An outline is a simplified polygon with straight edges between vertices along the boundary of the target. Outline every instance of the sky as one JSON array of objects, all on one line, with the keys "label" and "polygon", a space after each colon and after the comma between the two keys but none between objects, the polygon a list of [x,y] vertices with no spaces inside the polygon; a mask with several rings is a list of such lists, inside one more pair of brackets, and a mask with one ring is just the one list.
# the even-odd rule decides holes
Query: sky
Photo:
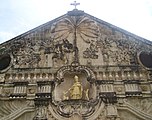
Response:
[{"label": "sky", "polygon": [[[65,14],[69,11],[73,10],[74,8],[75,7],[69,4],[74,2],[74,0],[0,0],[0,43],[4,42],[23,33],[32,29],[38,26],[54,19],[60,16]],[[81,4],[77,7],[77,9],[82,10],[87,13],[100,19],[130,32],[134,34],[144,38],[152,41],[152,0],[78,0],[76,1]]]}]

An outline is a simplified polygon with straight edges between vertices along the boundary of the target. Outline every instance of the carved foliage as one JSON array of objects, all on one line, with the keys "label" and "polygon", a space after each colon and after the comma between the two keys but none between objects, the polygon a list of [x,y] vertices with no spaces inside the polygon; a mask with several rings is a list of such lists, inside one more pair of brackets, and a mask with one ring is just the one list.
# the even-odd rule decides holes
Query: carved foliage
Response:
[{"label": "carved foliage", "polygon": [[67,16],[69,17],[62,19],[64,20],[61,20],[53,25],[52,26],[51,31],[52,35],[51,37],[56,40],[65,39],[69,37],[71,33],[74,37],[75,34],[80,36],[84,41],[88,43],[90,42],[90,38],[98,38],[99,34],[98,27],[96,25],[95,21],[92,20],[84,16]]},{"label": "carved foliage", "polygon": [[[0,111],[0,116],[1,120],[9,120],[10,118],[14,119],[20,116],[18,115],[21,115],[22,111],[23,113],[28,111],[28,108],[29,109],[33,108],[33,102],[31,101],[17,100],[13,100],[15,101],[1,101],[0,106],[1,104]],[[30,113],[31,110],[29,111]]]},{"label": "carved foliage", "polygon": [[36,65],[37,65],[40,60],[39,51],[38,47],[40,46],[38,45],[31,40],[31,39],[25,37],[21,38],[18,40],[11,41],[7,44],[1,47],[5,49],[3,51],[2,53],[12,54],[14,58],[14,65],[17,65],[17,67],[21,67],[25,66],[32,67]]},{"label": "carved foliage", "polygon": [[[106,63],[112,62],[112,64],[137,64],[137,52],[142,51],[140,50],[152,51],[152,49],[148,46],[150,45],[143,44],[142,41],[140,41],[132,37],[130,37],[124,33],[118,32],[111,29],[113,28],[109,28],[106,26],[100,25],[100,29],[101,35],[98,41],[98,47],[101,51],[103,55],[103,58],[104,62],[108,62]],[[106,32],[105,31],[109,31],[108,33]],[[104,29],[104,32],[103,30]]]},{"label": "carved foliage", "polygon": [[88,58],[97,59],[98,57],[99,56],[95,54],[98,52],[96,43],[94,43],[98,37],[99,35],[99,31],[95,21],[93,21],[90,19],[86,17],[83,16],[79,17],[81,16],[72,17],[68,16],[68,17],[58,22],[52,26],[52,30],[51,31],[52,35],[51,37],[56,41],[60,41],[62,39],[66,39],[70,36],[72,35],[75,48],[76,46],[77,48],[76,42],[78,41],[76,40],[78,36],[84,41],[88,44],[89,44],[90,47],[86,49],[83,53],[84,58]]},{"label": "carved foliage", "polygon": [[61,60],[63,60],[65,64],[68,64],[69,62],[67,56],[68,53],[72,53],[74,49],[73,45],[66,39],[63,39],[61,43],[58,43],[53,46],[52,54],[53,52],[54,54],[52,57],[52,59],[56,59],[54,58]]},{"label": "carved foliage", "polygon": [[129,99],[127,102],[139,110],[146,113],[150,115],[152,115],[152,100],[147,98],[145,99]]},{"label": "carved foliage", "polygon": [[93,43],[95,42],[93,40],[91,44],[90,42],[90,46],[87,48],[86,49],[83,53],[83,57],[85,58],[89,58],[96,59],[98,58],[97,52],[98,54],[97,44]]},{"label": "carved foliage", "polygon": [[98,22],[86,16],[67,16],[44,27],[38,29],[22,37],[21,36],[1,46],[0,50],[0,54],[7,53],[12,53],[15,58],[15,67],[41,67],[40,62],[42,59],[41,54],[53,54],[52,59],[56,61],[60,60],[64,63],[61,64],[69,64],[68,57],[67,57],[69,53],[73,53],[75,51],[79,51],[79,47],[77,44],[78,39],[83,40],[87,46],[82,50],[83,58],[99,59],[99,54],[103,54],[103,61],[108,64],[137,64],[136,56],[137,52],[142,51],[152,51],[152,48],[144,43],[120,31],[115,30],[109,26]]},{"label": "carved foliage", "polygon": [[75,112],[76,112],[81,115],[83,116],[87,116],[87,114],[92,114],[94,111],[96,106],[95,105],[99,102],[95,101],[89,102],[81,100],[77,101],[73,100],[74,101],[65,101],[60,103],[57,110],[58,110],[58,111],[61,115],[66,117],[70,116]]}]

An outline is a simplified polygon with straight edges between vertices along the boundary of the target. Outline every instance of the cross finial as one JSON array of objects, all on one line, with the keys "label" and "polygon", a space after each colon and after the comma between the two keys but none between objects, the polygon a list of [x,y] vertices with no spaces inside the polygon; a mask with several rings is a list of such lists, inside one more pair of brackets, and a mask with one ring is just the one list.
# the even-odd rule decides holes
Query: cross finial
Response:
[{"label": "cross finial", "polygon": [[77,8],[76,9],[77,5],[81,5],[80,4],[79,2],[78,4],[75,0],[74,3],[69,4],[75,6],[75,8],[76,10]]}]

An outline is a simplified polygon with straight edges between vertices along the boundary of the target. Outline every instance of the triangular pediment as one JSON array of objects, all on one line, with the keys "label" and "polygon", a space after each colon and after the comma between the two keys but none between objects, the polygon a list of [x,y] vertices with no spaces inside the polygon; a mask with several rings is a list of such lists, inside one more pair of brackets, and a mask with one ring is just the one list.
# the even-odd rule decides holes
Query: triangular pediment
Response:
[{"label": "triangular pediment", "polygon": [[0,98],[2,106],[0,109],[0,119],[10,119],[10,118],[19,120],[22,119],[36,120],[40,119],[47,120],[56,119],[60,120],[81,119],[91,120],[100,119],[104,120],[113,119],[122,119],[126,120],[130,119],[143,120],[151,120],[152,108],[151,109],[152,83],[152,42],[133,34],[79,10],[75,9],[66,14],[29,31],[1,44],[0,47]]},{"label": "triangular pediment", "polygon": [[60,67],[64,65],[69,65],[74,62],[78,62],[82,65],[98,65],[102,66],[107,65],[128,65],[132,64],[136,65],[138,64],[137,59],[137,54],[143,51],[148,52],[152,51],[151,47],[152,43],[147,40],[137,36],[124,30],[106,22],[92,16],[82,11],[77,10],[73,10],[62,16],[31,30],[12,39],[2,44],[1,45],[1,54],[11,54],[14,58],[16,63],[14,63],[14,68],[43,67]]}]

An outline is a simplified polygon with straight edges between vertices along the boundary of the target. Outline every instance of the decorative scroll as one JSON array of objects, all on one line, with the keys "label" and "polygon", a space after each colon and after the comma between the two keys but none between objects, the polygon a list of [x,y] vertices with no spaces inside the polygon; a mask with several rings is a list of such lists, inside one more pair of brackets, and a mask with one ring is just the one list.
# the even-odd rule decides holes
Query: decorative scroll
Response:
[{"label": "decorative scroll", "polygon": [[[117,120],[122,119],[126,120],[137,119],[141,119],[152,120],[152,102],[151,98],[152,92],[152,77],[151,73],[152,63],[151,65],[152,57],[152,44],[126,32],[80,11],[75,10],[73,14],[70,12],[64,16],[63,16],[37,28],[0,45],[0,73],[5,69],[6,74],[0,74],[0,95],[1,99],[0,108],[0,119],[4,120],[15,119],[21,119],[26,117],[25,112],[29,112],[33,110],[36,114],[29,119],[37,120],[40,119],[46,120],[55,119],[64,120],[73,119],[102,120]],[[27,98],[31,100],[35,103],[35,106],[31,108],[25,103]],[[123,98],[127,100],[127,102],[123,102]],[[132,115],[133,117],[127,117],[128,115]],[[148,70],[144,68],[145,66]]]},{"label": "decorative scroll", "polygon": [[[17,37],[17,39],[14,39],[1,46],[0,47],[0,54],[12,54],[14,58],[13,60],[13,64],[15,68],[24,68],[47,67],[60,67],[64,65],[68,65],[75,61],[79,62],[79,57],[82,56],[86,59],[104,59],[102,65],[121,65],[119,64],[128,65],[138,65],[137,57],[137,53],[141,51],[145,51],[152,52],[152,48],[147,44],[143,44],[143,41],[137,40],[137,38],[128,35],[123,32],[117,30],[108,25],[100,23],[90,16],[85,16],[84,14],[80,15],[72,15],[68,14],[62,18],[50,23],[46,26],[40,27],[34,31],[30,32],[26,35]],[[84,41],[84,49],[80,44],[80,40]],[[82,50],[81,52],[80,54],[80,50]]]},{"label": "decorative scroll", "polygon": [[[55,59],[64,61],[63,65],[64,64],[69,64],[69,60],[67,56],[68,53],[73,53],[74,49],[73,44],[72,44],[66,39],[62,39],[62,41],[55,43],[54,42],[53,50],[52,48],[51,53],[53,53],[52,59],[54,60]],[[47,52],[48,54],[48,51]]]},{"label": "decorative scroll", "polygon": [[[143,99],[144,98],[138,99],[140,98],[133,98],[135,99],[127,98],[129,99],[124,100],[123,104],[119,107],[120,111],[118,112],[122,114],[119,114],[120,116],[120,118],[127,120],[129,120],[135,118],[138,120],[141,119],[147,120],[151,120],[152,116],[152,109],[151,105],[152,107],[151,101],[152,103],[151,98],[147,98]],[[128,109],[127,110],[127,111],[124,110]],[[128,110],[129,112],[129,113],[127,112]],[[132,115],[129,114],[131,113]],[[121,112],[122,110],[122,113]],[[129,117],[126,117],[127,116]]]},{"label": "decorative scroll", "polygon": [[83,57],[86,58],[98,59],[98,54],[97,56],[98,51],[97,46],[92,40],[92,44],[91,42],[89,48],[85,48],[87,49],[83,52]]},{"label": "decorative scroll", "polygon": [[58,104],[57,110],[58,114],[62,115],[60,116],[68,117],[73,116],[71,115],[75,112],[83,116],[87,116],[93,114],[95,110],[96,105],[99,104],[98,101],[90,101],[78,100],[80,101],[76,100],[78,101],[72,100],[68,101],[63,101]]},{"label": "decorative scroll", "polygon": [[89,79],[91,83],[92,80],[95,80],[95,75],[93,71],[89,68],[86,66],[79,65],[77,66],[73,65],[75,66],[72,65],[70,66],[65,66],[60,68],[57,72],[57,80],[61,80],[62,82],[63,78],[63,75],[67,72],[76,72],[80,73],[81,72],[85,72],[88,78],[88,81]]},{"label": "decorative scroll", "polygon": [[10,118],[12,119],[16,119],[18,118],[23,114],[27,112],[33,112],[34,110],[34,106],[32,101],[22,100],[14,100],[12,101],[1,101],[0,104],[1,108],[0,106],[0,116],[1,120],[10,120]]}]

